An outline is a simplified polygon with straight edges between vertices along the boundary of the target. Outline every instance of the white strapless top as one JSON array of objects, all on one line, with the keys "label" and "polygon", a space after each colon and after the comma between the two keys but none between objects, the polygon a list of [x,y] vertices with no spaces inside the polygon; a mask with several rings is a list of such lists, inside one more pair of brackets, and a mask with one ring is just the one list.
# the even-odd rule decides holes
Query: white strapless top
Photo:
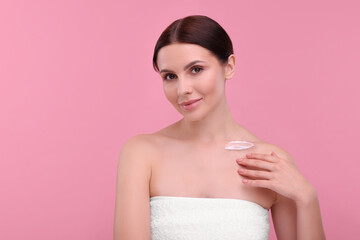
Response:
[{"label": "white strapless top", "polygon": [[205,198],[185,197],[163,196],[155,196],[150,198],[151,220],[151,240],[248,240],[263,240],[268,239],[269,233],[269,211],[260,205],[250,201],[238,199],[222,198]]}]

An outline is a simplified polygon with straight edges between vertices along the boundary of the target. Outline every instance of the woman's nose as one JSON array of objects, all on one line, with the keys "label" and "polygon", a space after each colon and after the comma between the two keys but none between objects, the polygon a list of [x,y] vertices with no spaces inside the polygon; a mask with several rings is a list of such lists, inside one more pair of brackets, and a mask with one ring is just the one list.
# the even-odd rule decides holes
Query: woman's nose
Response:
[{"label": "woman's nose", "polygon": [[181,95],[183,95],[192,93],[192,86],[190,81],[186,79],[179,79],[178,82],[178,93],[179,97]]}]

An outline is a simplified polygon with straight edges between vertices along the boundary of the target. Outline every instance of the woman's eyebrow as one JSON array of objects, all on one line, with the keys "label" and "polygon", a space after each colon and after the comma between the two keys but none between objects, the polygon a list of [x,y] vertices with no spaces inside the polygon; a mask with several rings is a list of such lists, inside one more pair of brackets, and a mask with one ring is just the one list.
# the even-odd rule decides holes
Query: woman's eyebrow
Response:
[{"label": "woman's eyebrow", "polygon": [[[201,60],[196,60],[194,61],[193,61],[189,63],[186,65],[185,64],[184,71],[189,67],[199,62],[205,62]],[[166,69],[164,69],[160,71],[160,73],[165,72],[171,72],[173,71]]]}]

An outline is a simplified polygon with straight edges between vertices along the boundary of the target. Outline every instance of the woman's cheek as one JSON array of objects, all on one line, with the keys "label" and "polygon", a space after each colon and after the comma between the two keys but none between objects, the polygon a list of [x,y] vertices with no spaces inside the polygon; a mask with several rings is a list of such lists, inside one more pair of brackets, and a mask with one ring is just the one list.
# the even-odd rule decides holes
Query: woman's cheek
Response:
[{"label": "woman's cheek", "polygon": [[164,93],[168,101],[173,104],[177,103],[176,89],[172,88],[172,87],[167,85],[166,87],[164,84],[163,90],[164,88]]},{"label": "woman's cheek", "polygon": [[204,78],[201,85],[201,88],[200,88],[204,94],[211,94],[215,92],[216,92],[217,85],[215,80],[214,77],[215,76],[209,75],[208,76],[204,76]]}]

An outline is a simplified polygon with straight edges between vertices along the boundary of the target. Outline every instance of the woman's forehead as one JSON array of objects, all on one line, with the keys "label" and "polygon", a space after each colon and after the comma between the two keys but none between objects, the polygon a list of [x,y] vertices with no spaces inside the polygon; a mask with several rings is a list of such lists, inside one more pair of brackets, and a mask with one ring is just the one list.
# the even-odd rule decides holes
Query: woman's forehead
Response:
[{"label": "woman's forehead", "polygon": [[198,60],[203,61],[208,63],[212,62],[214,57],[209,50],[200,46],[195,44],[179,43],[174,43],[176,44],[171,44],[163,47],[159,50],[157,59],[158,65],[160,70],[165,68],[169,68],[182,67],[193,61]]}]

